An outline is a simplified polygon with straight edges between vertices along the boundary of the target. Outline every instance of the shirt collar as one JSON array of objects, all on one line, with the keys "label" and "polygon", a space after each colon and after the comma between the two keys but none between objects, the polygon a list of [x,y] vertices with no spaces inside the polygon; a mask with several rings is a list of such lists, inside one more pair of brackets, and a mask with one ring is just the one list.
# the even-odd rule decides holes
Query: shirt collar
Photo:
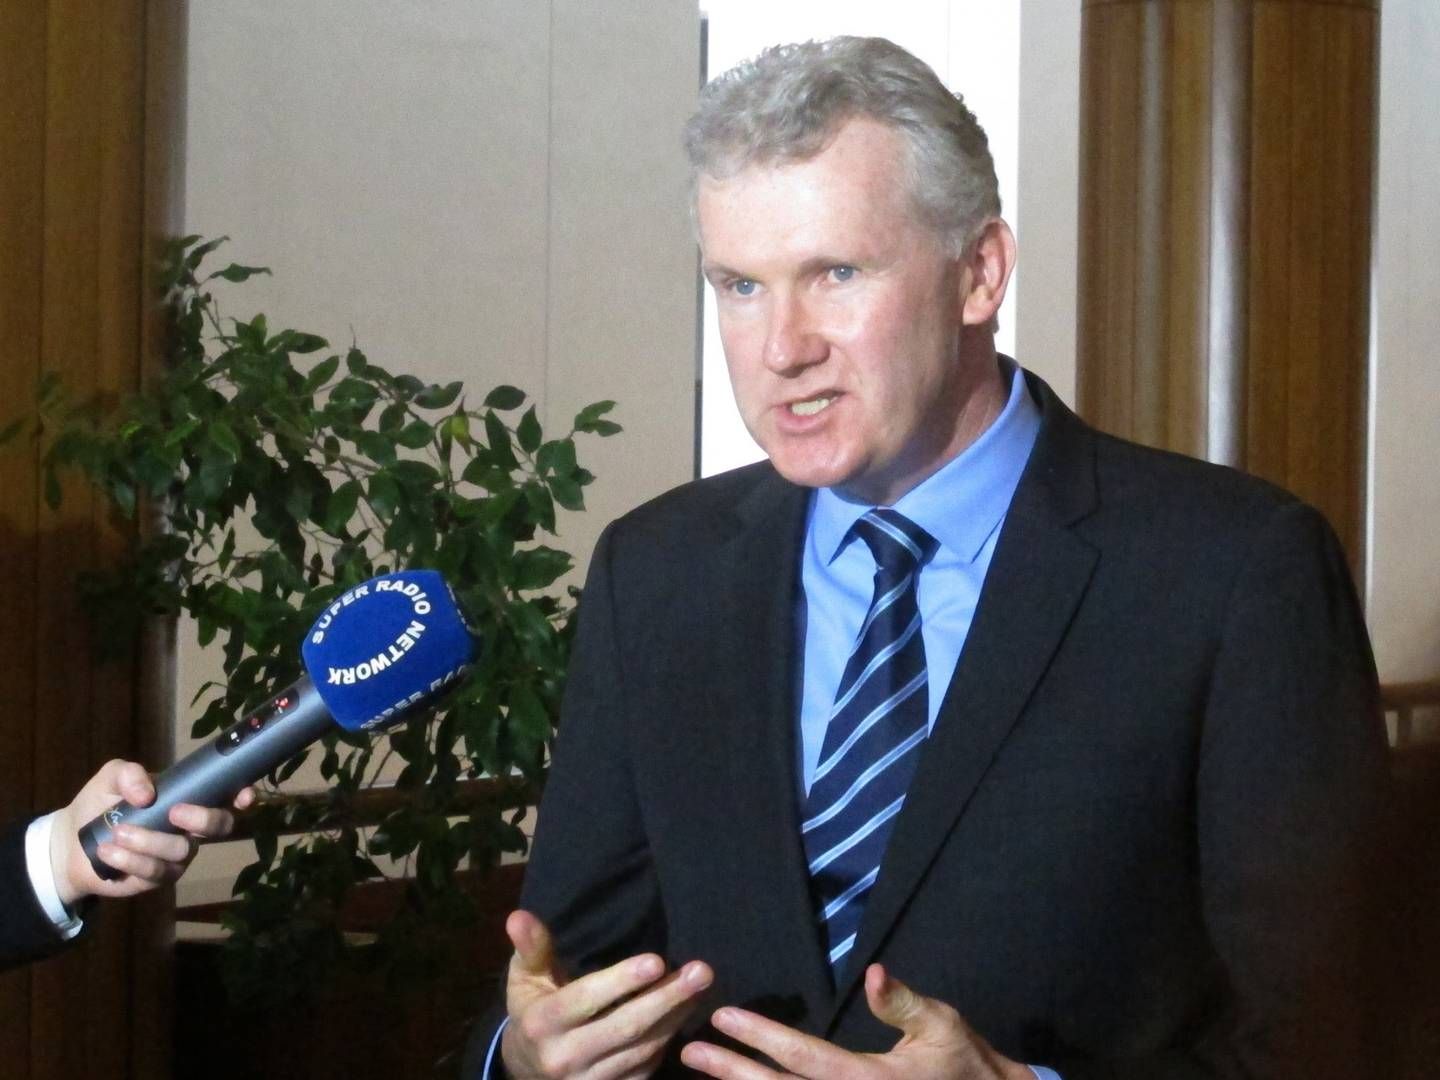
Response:
[{"label": "shirt collar", "polygon": [[[999,357],[1001,372],[1010,377],[1010,395],[1001,413],[976,441],[893,504],[895,509],[931,534],[945,551],[967,563],[973,562],[1004,517],[1037,436],[1041,420],[1039,408],[1029,395],[1023,372],[1011,358]],[[828,565],[839,554],[856,520],[871,508],[867,505],[847,501],[830,488],[820,488],[812,500],[810,533],[816,550]]]}]

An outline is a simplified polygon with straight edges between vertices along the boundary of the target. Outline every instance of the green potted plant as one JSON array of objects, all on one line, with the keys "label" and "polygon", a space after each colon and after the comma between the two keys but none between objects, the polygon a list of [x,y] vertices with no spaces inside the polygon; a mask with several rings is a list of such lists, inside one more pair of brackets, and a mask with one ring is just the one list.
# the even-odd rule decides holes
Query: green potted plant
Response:
[{"label": "green potted plant", "polygon": [[[224,242],[191,236],[172,245],[162,280],[173,321],[171,354],[162,376],[116,409],[71,400],[54,377],[41,380],[40,425],[50,440],[44,459],[47,499],[59,502],[59,472],[76,469],[125,517],[149,506],[157,526],[143,530],[120,569],[86,576],[79,592],[109,648],[126,647],[145,618],[190,616],[201,644],[220,647],[224,678],[199,690],[193,735],[210,734],[298,675],[300,638],[324,606],[357,582],[398,567],[430,567],[444,573],[484,642],[477,664],[436,710],[373,739],[337,731],[266,778],[263,789],[272,796],[312,752],[328,788],[316,797],[265,800],[248,823],[258,857],[240,872],[225,920],[232,991],[303,989],[356,962],[393,969],[424,967],[448,932],[473,918],[474,898],[456,879],[461,864],[483,869],[525,846],[513,787],[530,792],[539,783],[562,689],[576,589],[557,590],[573,559],[543,539],[556,533],[558,509],[579,510],[592,475],[577,463],[576,435],[617,433],[607,401],[587,406],[563,436],[548,439],[521,389],[497,385],[477,405],[459,381],[440,386],[375,365],[356,346],[337,352],[315,334],[223,317],[213,290],[269,270],[232,264],[205,274],[204,261]],[[405,902],[367,950],[344,949],[337,914],[354,885],[382,877],[381,855],[403,867]],[[390,806],[371,832],[355,809],[390,762]],[[477,799],[465,785],[482,777],[498,778],[489,795]]]}]

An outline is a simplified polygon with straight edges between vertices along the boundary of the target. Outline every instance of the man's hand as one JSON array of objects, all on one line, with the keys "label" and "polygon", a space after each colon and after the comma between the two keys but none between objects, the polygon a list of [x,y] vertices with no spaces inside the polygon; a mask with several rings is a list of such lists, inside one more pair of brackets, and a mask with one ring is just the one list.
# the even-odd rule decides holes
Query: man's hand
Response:
[{"label": "man's hand", "polygon": [[663,959],[654,953],[635,956],[569,983],[557,970],[551,936],[545,926],[529,912],[514,911],[505,926],[515,950],[509,968],[506,997],[510,1021],[502,1038],[501,1051],[506,1069],[515,1080],[584,1076],[589,1080],[649,1077],[662,1060],[665,1048],[698,1003],[697,998],[713,981],[713,971],[703,962],[693,961],[667,974]]},{"label": "man's hand", "polygon": [[[232,812],[182,803],[170,808],[169,821],[185,832],[178,835],[122,824],[114,830],[113,839],[98,846],[99,858],[125,875],[113,881],[104,881],[95,874],[79,842],[78,830],[98,815],[123,800],[139,807],[148,805],[155,799],[155,789],[148,772],[138,763],[113,760],[106,764],[82,787],[70,804],[57,813],[51,833],[50,856],[60,900],[68,906],[84,896],[128,897],[179,879],[193,858],[199,838],[216,839],[229,835],[235,825]],[[254,802],[255,790],[247,787],[237,795],[233,807],[243,810]]]},{"label": "man's hand", "polygon": [[874,964],[866,970],[865,991],[871,1011],[879,1020],[902,1031],[902,1037],[887,1054],[857,1054],[734,1006],[719,1009],[711,1020],[717,1030],[759,1051],[785,1071],[778,1071],[710,1043],[692,1042],[682,1049],[682,1061],[689,1067],[722,1080],[774,1080],[796,1076],[808,1080],[1033,1080],[1033,1073],[1025,1066],[1002,1057],[971,1029],[953,1008],[939,1001],[919,995]]}]

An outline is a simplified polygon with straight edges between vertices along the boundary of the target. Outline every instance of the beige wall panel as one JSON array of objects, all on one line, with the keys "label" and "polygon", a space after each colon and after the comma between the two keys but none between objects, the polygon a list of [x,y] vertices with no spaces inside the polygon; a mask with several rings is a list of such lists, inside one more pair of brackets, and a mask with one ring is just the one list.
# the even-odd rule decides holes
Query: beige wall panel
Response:
[{"label": "beige wall panel", "polygon": [[624,433],[602,443],[591,438],[580,447],[581,459],[600,479],[587,493],[587,515],[564,522],[565,539],[584,565],[599,529],[616,515],[693,476],[696,360],[696,255],[688,218],[688,176],[681,147],[681,130],[697,99],[700,63],[698,11],[694,0],[615,0],[601,5],[583,0],[555,0],[552,128],[548,407],[548,423],[559,427],[591,400],[614,398]]},{"label": "beige wall panel", "polygon": [[194,233],[234,235],[230,257],[272,266],[277,278],[248,283],[233,314],[248,317],[257,309],[347,345],[352,332],[374,361],[437,379],[462,377],[479,388],[503,380],[538,389],[544,362],[548,13],[546,4],[463,0],[399,5],[378,0],[253,0],[244,4],[193,0],[191,20],[187,228]]},{"label": "beige wall panel", "polygon": [[1016,311],[1017,358],[1048,381],[1064,401],[1075,404],[1075,380],[1080,79],[1080,5],[1070,0],[1021,0],[1021,54],[1018,207],[1021,270],[1016,281],[1018,300]]},{"label": "beige wall panel", "polygon": [[1434,104],[1440,97],[1440,7],[1431,0],[1385,0],[1381,8],[1380,112],[1371,451],[1372,463],[1369,615],[1382,681],[1404,681],[1440,678],[1440,358],[1440,259],[1436,258],[1436,237],[1440,235],[1440,129],[1433,121]]}]

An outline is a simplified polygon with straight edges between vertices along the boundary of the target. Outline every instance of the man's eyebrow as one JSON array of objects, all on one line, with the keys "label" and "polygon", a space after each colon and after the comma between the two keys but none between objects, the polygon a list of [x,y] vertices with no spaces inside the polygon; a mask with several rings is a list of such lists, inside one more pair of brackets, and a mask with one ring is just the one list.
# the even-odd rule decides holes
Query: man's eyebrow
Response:
[{"label": "man's eyebrow", "polygon": [[[826,255],[816,255],[805,260],[798,266],[798,276],[805,277],[842,265],[853,265],[852,262],[841,257]],[[720,263],[705,261],[701,262],[701,271],[706,280],[747,279],[749,275]]]},{"label": "man's eyebrow", "polygon": [[709,261],[701,261],[701,272],[706,279],[712,281],[719,279],[736,278],[743,278],[745,275],[722,264]]}]

